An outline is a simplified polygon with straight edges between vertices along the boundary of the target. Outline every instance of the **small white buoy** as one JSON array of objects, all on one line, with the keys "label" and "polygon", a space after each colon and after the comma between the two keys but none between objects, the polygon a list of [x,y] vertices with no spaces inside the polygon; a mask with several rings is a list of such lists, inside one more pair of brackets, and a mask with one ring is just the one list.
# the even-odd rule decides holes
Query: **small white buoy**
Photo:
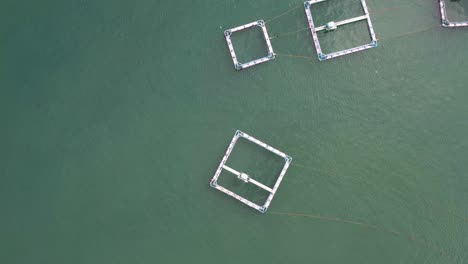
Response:
[{"label": "small white buoy", "polygon": [[337,29],[337,26],[334,21],[330,21],[332,22],[328,22],[325,27],[326,31],[331,31]]},{"label": "small white buoy", "polygon": [[249,176],[247,174],[243,173],[242,172],[239,176],[238,174],[238,179],[239,179],[245,182],[246,183],[250,182],[249,181]]}]

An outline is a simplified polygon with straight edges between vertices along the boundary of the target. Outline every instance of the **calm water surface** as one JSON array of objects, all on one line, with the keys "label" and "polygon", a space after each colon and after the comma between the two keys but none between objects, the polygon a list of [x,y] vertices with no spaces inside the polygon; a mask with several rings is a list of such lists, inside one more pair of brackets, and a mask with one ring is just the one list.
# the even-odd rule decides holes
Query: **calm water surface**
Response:
[{"label": "calm water surface", "polygon": [[[180,1],[71,0],[19,1],[5,0],[0,3],[0,115],[2,124],[0,132],[0,263],[313,263],[468,263],[468,28],[441,29],[437,2],[432,0],[367,0],[379,41],[379,48],[324,62],[318,62],[308,31],[281,35],[308,27],[301,1],[232,0]],[[288,153],[294,160],[267,214],[261,214],[211,189],[208,184],[236,128],[240,129]],[[234,70],[223,35],[223,30],[264,18],[278,56],[274,61],[240,72]],[[231,163],[257,173],[268,183],[269,169],[276,173],[278,163],[252,147],[241,145]],[[327,50],[333,51],[369,41],[365,24],[356,23],[324,35],[322,41]],[[360,13],[354,0],[331,0],[319,7],[317,18],[323,21],[344,19]],[[262,55],[265,51],[255,32],[238,35],[235,40],[239,55],[246,59]],[[449,5],[449,12],[461,18],[467,17],[467,3],[463,0]]]}]

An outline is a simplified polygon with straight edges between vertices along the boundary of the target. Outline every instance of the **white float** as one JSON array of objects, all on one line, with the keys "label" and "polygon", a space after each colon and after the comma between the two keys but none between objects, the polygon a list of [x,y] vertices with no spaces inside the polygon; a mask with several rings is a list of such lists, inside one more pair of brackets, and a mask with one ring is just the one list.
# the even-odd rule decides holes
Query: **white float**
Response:
[{"label": "white float", "polygon": [[[312,15],[311,10],[312,5],[318,3],[326,1],[327,0],[313,0],[304,2],[304,5],[306,14],[317,54],[320,61],[326,60],[360,51],[372,48],[377,47],[377,40],[370,17],[368,9],[365,0],[361,0],[361,4],[364,12],[363,16],[347,19],[342,21],[334,22],[330,22],[325,25],[316,27],[314,23]],[[324,30],[330,31],[335,29],[340,26],[362,20],[366,20],[368,25],[371,41],[369,44],[364,45],[344,50],[327,54],[323,53],[320,44],[318,37],[317,32]]]},{"label": "white float", "polygon": [[448,20],[447,14],[445,0],[440,0],[440,8],[442,24],[443,27],[463,27],[468,26],[468,21],[458,22],[452,22]]},{"label": "white float", "polygon": [[[292,158],[284,153],[251,136],[243,132],[238,130],[235,134],[213,177],[210,181],[210,186],[232,197],[257,210],[263,213],[265,213],[269,206],[281,183],[292,160]],[[256,144],[277,155],[284,159],[285,163],[273,187],[269,187],[255,180],[247,174],[236,170],[225,165],[236,143],[239,138],[244,138],[255,144]],[[237,176],[238,179],[244,182],[253,184],[270,193],[263,205],[258,205],[239,195],[219,185],[217,182],[223,169]]]},{"label": "white float", "polygon": [[[226,30],[224,33],[233,62],[236,70],[240,70],[262,63],[272,60],[276,57],[272,47],[265,23],[262,19],[258,21],[254,22],[241,26]],[[244,30],[251,28],[257,26],[261,28],[263,33],[266,44],[268,49],[268,53],[265,57],[251,61],[246,63],[242,63],[238,61],[232,42],[231,37],[232,33],[239,31]]]}]

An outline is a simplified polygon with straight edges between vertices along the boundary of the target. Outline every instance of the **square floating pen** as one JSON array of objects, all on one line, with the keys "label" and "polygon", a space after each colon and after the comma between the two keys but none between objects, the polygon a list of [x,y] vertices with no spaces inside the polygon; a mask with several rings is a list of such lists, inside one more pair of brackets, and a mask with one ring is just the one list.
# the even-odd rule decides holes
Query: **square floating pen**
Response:
[{"label": "square floating pen", "polygon": [[[213,177],[210,181],[210,186],[238,200],[252,208],[264,213],[266,212],[280,185],[292,160],[292,158],[284,153],[251,136],[243,132],[238,130],[231,141],[226,152]],[[226,163],[239,138],[243,138],[271,152],[284,159],[284,164],[280,173],[273,187],[266,186],[266,185],[255,180],[250,176],[244,172],[240,172],[235,169],[228,167]],[[252,184],[269,193],[268,197],[263,204],[259,205],[224,187],[218,184],[218,179],[223,169],[235,175],[241,181]]]},{"label": "square floating pen", "polygon": [[[262,63],[275,59],[275,54],[272,47],[265,23],[262,19],[258,21],[254,22],[241,26],[237,27],[224,31],[224,33],[233,62],[236,70],[240,70]],[[244,63],[239,62],[231,39],[233,33],[240,31],[249,29],[255,27],[261,28],[266,44],[268,51],[267,56]]]},{"label": "square floating pen", "polygon": [[[311,10],[314,4],[326,1],[327,0],[312,0],[304,2],[304,6],[310,29],[315,47],[319,60],[322,61],[330,59],[375,47],[377,47],[377,40],[370,17],[368,9],[365,0],[360,0],[364,15],[348,19],[341,21],[329,21],[326,25],[320,26],[315,26]],[[325,30],[328,31],[332,31],[343,25],[359,21],[363,21],[367,21],[367,26],[370,34],[371,42],[368,44],[339,51],[327,54],[323,53],[317,32]]]}]

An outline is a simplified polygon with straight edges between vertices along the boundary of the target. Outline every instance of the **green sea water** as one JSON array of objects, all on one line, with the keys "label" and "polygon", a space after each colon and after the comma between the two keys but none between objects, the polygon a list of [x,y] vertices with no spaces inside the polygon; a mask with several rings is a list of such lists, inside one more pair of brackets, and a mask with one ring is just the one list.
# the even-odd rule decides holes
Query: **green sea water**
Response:
[{"label": "green sea water", "polygon": [[[0,8],[0,264],[48,263],[383,263],[468,263],[468,28],[448,29],[441,28],[438,2],[433,0],[367,0],[379,43],[378,48],[319,63],[308,30],[289,33],[308,27],[302,1],[230,0],[183,1],[59,0],[25,1],[2,0]],[[294,159],[267,213],[262,214],[209,187],[209,183],[234,133],[238,128],[291,155]],[[223,30],[258,20],[266,20],[277,58],[270,62],[238,72],[234,69],[223,34]],[[240,144],[233,155],[232,166],[254,173],[270,185],[278,170],[278,161],[248,144]],[[333,51],[369,42],[365,24],[357,23],[320,36],[325,49]],[[322,21],[346,19],[360,11],[354,0],[330,0],[320,6],[315,17]],[[234,40],[240,57],[246,60],[266,54],[260,34],[254,31],[241,33]],[[468,16],[466,0],[448,3],[448,13],[460,20]],[[232,175],[222,174],[227,184],[259,200],[265,198],[229,179]]]}]

